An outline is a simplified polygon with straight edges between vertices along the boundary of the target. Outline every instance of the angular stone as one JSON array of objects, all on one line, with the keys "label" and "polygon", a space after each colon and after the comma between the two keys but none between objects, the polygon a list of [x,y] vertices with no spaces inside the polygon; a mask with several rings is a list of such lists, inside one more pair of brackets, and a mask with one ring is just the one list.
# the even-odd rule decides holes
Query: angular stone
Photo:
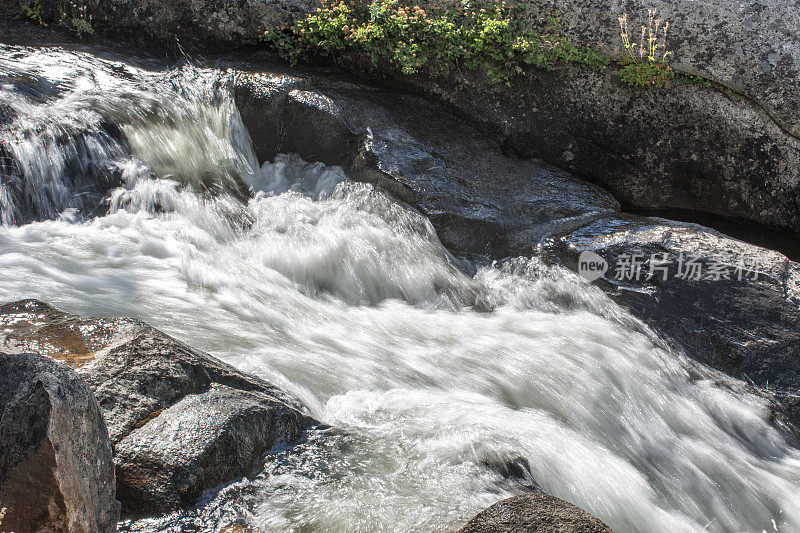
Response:
[{"label": "angular stone", "polygon": [[111,446],[101,411],[87,384],[66,366],[49,358],[35,354],[0,354],[0,508],[6,509],[2,522],[3,530],[21,533],[37,531],[71,532],[76,531],[98,532],[115,531],[120,509],[115,497],[115,477]]},{"label": "angular stone", "polygon": [[[195,350],[138,320],[123,318],[93,318],[67,314],[37,300],[24,300],[0,306],[0,350],[19,353],[36,349],[53,358],[68,363],[85,379],[98,401],[114,444],[117,469],[117,493],[125,516],[161,513],[189,503],[205,489],[250,472],[257,459],[277,443],[290,443],[298,439],[305,428],[317,422],[303,414],[304,408],[298,401],[261,379],[240,372],[208,354]],[[190,441],[193,455],[186,455]]]},{"label": "angular stone", "polygon": [[127,503],[130,512],[164,513],[189,504],[207,488],[250,473],[257,467],[256,461],[263,453],[277,445],[290,443],[298,439],[308,421],[294,410],[278,402],[272,397],[259,392],[239,390],[216,384],[207,392],[187,395],[142,427],[121,440],[115,448],[120,499]]}]

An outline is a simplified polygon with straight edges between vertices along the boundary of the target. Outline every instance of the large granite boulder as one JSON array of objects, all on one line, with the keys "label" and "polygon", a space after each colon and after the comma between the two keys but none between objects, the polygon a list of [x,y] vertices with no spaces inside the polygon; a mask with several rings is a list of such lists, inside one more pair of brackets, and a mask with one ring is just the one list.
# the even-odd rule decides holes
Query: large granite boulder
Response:
[{"label": "large granite boulder", "polygon": [[165,512],[191,503],[200,495],[203,489],[248,474],[258,467],[257,460],[269,449],[279,444],[286,444],[298,438],[306,421],[292,410],[276,407],[275,398],[262,392],[241,390],[214,383],[207,392],[187,395],[141,428],[122,439],[115,448],[120,490],[117,496],[131,508]]},{"label": "large granite boulder", "polygon": [[101,411],[87,384],[68,367],[47,357],[30,353],[0,354],[0,508],[5,508],[2,524],[4,530],[22,533],[38,531],[69,532],[98,532],[115,531],[119,513],[119,504],[115,498],[115,477],[111,446]]},{"label": "large granite boulder", "polygon": [[[747,219],[800,233],[800,14],[799,0],[750,0],[727,2],[720,0],[555,0],[551,2],[520,0],[528,26],[536,30],[553,32],[547,25],[554,15],[559,22],[557,32],[579,43],[599,46],[618,58],[623,52],[618,18],[626,13],[635,42],[641,25],[647,24],[649,8],[657,8],[657,17],[670,22],[668,44],[671,64],[677,73],[700,76],[720,85],[714,88],[679,80],[667,89],[637,89],[622,85],[616,67],[598,71],[574,65],[558,65],[551,71],[533,69],[507,87],[490,83],[481,73],[431,70],[414,77],[400,76],[386,63],[373,68],[368,60],[345,62],[355,74],[391,81],[436,96],[479,122],[501,129],[509,144],[520,157],[539,157],[609,189],[621,203],[642,208],[679,208]],[[420,5],[436,4],[436,0],[427,0]]]},{"label": "large granite boulder", "polygon": [[581,509],[561,499],[537,491],[533,493],[508,498],[496,503],[475,516],[458,533],[611,533],[611,529],[600,520]]},{"label": "large granite boulder", "polygon": [[85,380],[96,397],[108,426],[117,466],[117,493],[124,516],[160,514],[191,503],[203,490],[251,472],[260,456],[278,444],[289,444],[299,439],[305,428],[316,422],[304,414],[300,403],[267,382],[240,372],[207,354],[193,349],[140,321],[124,318],[93,318],[67,314],[37,300],[25,300],[0,306],[0,350],[16,353],[34,350],[70,365]]},{"label": "large granite boulder", "polygon": [[774,121],[758,104],[714,88],[676,83],[669,87],[636,89],[623,85],[616,69],[594,70],[576,65],[563,65],[548,71],[533,70],[515,79],[511,86],[492,86],[481,74],[462,76],[456,72],[444,74],[431,73],[397,81],[437,97],[470,118],[501,130],[510,151],[523,158],[538,157],[608,189],[623,205],[641,208],[677,208],[754,221],[776,228],[800,232],[800,141]]}]

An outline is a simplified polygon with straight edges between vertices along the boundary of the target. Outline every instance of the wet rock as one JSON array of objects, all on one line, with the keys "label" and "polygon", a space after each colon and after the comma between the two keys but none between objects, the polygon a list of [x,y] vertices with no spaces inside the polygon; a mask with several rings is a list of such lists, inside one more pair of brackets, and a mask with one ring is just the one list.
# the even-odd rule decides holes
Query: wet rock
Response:
[{"label": "wet rock", "polygon": [[800,384],[800,289],[800,266],[779,253],[736,240],[702,226],[630,215],[616,215],[602,218],[553,240],[552,251],[568,266],[577,270],[580,254],[587,251],[596,253],[608,263],[608,271],[595,282],[611,295],[693,358],[754,385],[775,400],[779,408],[776,415],[800,427],[800,400],[796,397]]},{"label": "wet rock", "polygon": [[4,530],[22,533],[36,531],[70,532],[75,531],[115,531],[119,513],[119,504],[115,499],[115,477],[111,446],[101,411],[87,384],[66,366],[42,355],[25,353],[12,354],[0,353],[0,508],[7,508],[2,523]]},{"label": "wet rock", "polygon": [[[535,70],[516,78],[510,87],[494,85],[478,72],[465,76],[456,72],[392,78],[398,85],[434,96],[469,118],[498,130],[505,136],[505,147],[522,159],[541,158],[579,177],[607,188],[623,205],[641,208],[677,208],[755,221],[772,227],[800,232],[800,141],[777,124],[757,103],[714,89],[676,83],[668,88],[636,89],[623,85],[615,69],[595,70],[575,65],[562,65],[550,71]],[[385,75],[385,71],[359,61],[352,68],[376,77]]]},{"label": "wet rock", "polygon": [[[277,443],[291,443],[299,438],[303,429],[316,422],[304,415],[301,404],[267,382],[240,372],[205,353],[195,350],[140,321],[124,318],[93,318],[67,314],[37,300],[24,300],[0,306],[0,350],[19,353],[33,349],[72,366],[86,381],[96,396],[108,425],[111,441],[118,449],[115,458],[118,470],[117,489],[124,515],[155,514],[189,502],[204,489],[249,472],[255,460]],[[184,438],[193,440],[193,460],[177,456],[186,453]],[[141,431],[143,436],[163,433],[159,438],[137,437]],[[231,448],[241,456],[232,462]],[[191,408],[203,404],[206,410]]]},{"label": "wet rock", "polygon": [[297,440],[308,421],[292,409],[275,401],[274,397],[261,392],[240,390],[215,383],[208,392],[187,395],[144,426],[121,440],[115,448],[120,490],[119,497],[134,509],[162,512],[190,504],[204,489],[250,473],[258,466],[256,461],[268,449]]},{"label": "wet rock", "polygon": [[237,107],[246,123],[259,162],[270,161],[279,153],[290,151],[285,148],[285,131],[288,96],[290,92],[303,85],[304,79],[289,75],[270,75],[232,70],[230,72],[232,81],[231,85]]},{"label": "wet rock", "polygon": [[494,504],[474,517],[458,533],[610,533],[612,530],[600,520],[581,509],[565,501],[541,492],[511,497]]},{"label": "wet rock", "polygon": [[[500,139],[485,135],[473,126],[453,118],[440,107],[420,98],[342,81],[318,73],[296,78],[290,84],[282,74],[240,74],[233,79],[236,102],[248,110],[241,115],[254,138],[268,143],[255,146],[259,153],[295,152],[305,159],[343,166],[353,179],[373,183],[399,199],[410,203],[433,221],[444,244],[456,251],[501,256],[526,250],[557,228],[618,210],[619,204],[602,189],[579,180],[541,161],[516,159],[503,154]],[[269,132],[283,132],[278,142]],[[283,114],[274,110],[282,105],[287,109]],[[260,114],[256,102],[268,112]]]}]

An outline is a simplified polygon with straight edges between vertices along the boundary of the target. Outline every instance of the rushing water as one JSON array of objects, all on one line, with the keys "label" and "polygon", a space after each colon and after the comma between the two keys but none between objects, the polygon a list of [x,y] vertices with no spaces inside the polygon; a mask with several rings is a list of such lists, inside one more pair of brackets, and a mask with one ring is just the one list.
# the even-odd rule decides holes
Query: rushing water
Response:
[{"label": "rushing water", "polygon": [[492,265],[473,265],[447,253],[428,221],[370,186],[350,181],[340,169],[307,163],[287,154],[259,168],[221,72],[186,67],[169,71],[144,68],[75,51],[0,47],[0,217],[0,300],[36,297],[75,313],[142,318],[182,340],[278,384],[302,399],[315,417],[331,426],[298,446],[269,455],[262,473],[206,493],[197,508],[156,521],[144,520],[125,527],[145,531],[198,524],[211,531],[235,523],[266,531],[453,531],[483,507],[535,484],[596,514],[617,531],[800,531],[800,456],[768,422],[768,405],[761,399],[722,385],[715,375],[663,347],[650,331],[595,289],[562,269],[545,267],[535,258],[519,258]]}]

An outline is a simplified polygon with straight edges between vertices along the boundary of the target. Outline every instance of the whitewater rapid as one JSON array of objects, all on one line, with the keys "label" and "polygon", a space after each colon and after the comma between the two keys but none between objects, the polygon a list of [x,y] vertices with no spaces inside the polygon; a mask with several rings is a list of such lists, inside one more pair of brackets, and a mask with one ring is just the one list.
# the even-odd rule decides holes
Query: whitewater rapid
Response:
[{"label": "whitewater rapid", "polygon": [[0,301],[36,297],[69,312],[141,318],[185,342],[277,384],[302,399],[314,417],[331,426],[296,447],[268,454],[262,472],[206,493],[196,509],[122,526],[138,531],[180,529],[194,523],[211,532],[235,523],[265,531],[454,531],[484,507],[534,485],[590,511],[618,531],[800,531],[800,455],[769,422],[769,403],[665,347],[648,328],[567,270],[543,265],[535,256],[482,265],[455,257],[443,248],[428,220],[369,185],[351,181],[342,170],[284,155],[259,166],[226,83],[226,72],[190,67],[162,70],[78,51],[0,46],[0,148],[3,161],[0,171]]}]

